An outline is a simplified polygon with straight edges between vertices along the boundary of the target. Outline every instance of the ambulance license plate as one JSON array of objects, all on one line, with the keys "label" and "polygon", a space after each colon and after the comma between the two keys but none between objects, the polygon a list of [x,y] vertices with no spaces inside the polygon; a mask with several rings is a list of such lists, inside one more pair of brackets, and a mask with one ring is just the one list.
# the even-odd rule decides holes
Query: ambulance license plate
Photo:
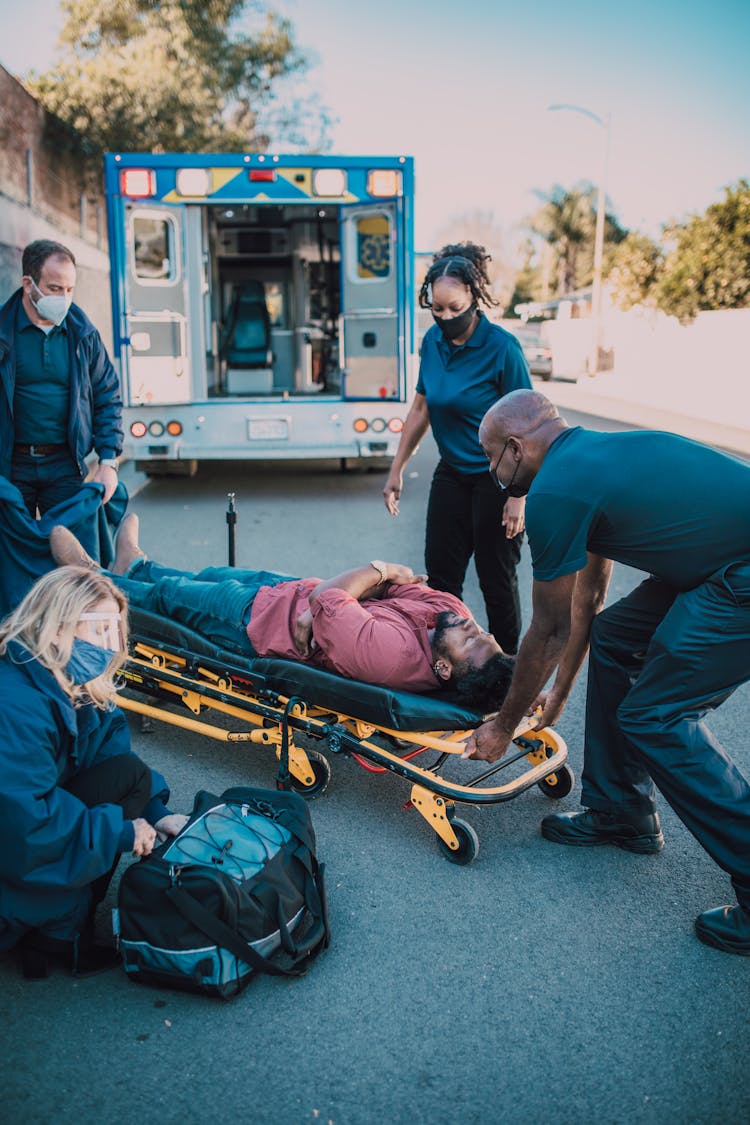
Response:
[{"label": "ambulance license plate", "polygon": [[284,418],[251,419],[247,421],[248,429],[248,439],[252,441],[289,440],[289,420]]}]

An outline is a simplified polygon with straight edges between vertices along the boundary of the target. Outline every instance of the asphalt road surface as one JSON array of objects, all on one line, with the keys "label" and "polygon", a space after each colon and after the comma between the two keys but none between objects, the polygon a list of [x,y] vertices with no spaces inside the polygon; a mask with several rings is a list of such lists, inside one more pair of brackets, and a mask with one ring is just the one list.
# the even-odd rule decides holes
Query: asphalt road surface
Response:
[{"label": "asphalt road surface", "polygon": [[[503,805],[459,809],[480,835],[480,852],[472,866],[458,867],[440,858],[433,834],[417,813],[403,810],[409,786],[391,774],[373,777],[348,760],[334,759],[329,791],[311,806],[321,855],[328,869],[333,945],[300,980],[256,979],[240,998],[228,1003],[131,984],[120,970],[76,982],[58,970],[46,982],[23,983],[12,958],[0,961],[0,1020],[3,1064],[0,1079],[0,1119],[6,1124],[235,1122],[262,1125],[407,1123],[411,1125],[577,1123],[743,1123],[750,1119],[747,1079],[750,962],[705,948],[692,935],[693,918],[702,910],[732,901],[728,877],[713,864],[664,803],[661,810],[667,846],[659,856],[636,856],[612,848],[566,849],[547,843],[539,835],[539,821],[555,807],[576,809],[579,786],[556,807],[536,787]],[[339,472],[335,463],[237,464],[204,467],[194,480],[152,480],[135,498],[145,549],[158,560],[192,569],[226,562],[226,493],[238,494],[237,564],[321,578],[376,557],[422,566],[423,520],[435,449],[428,439],[409,467],[400,518],[388,518],[381,501],[382,472]],[[131,722],[136,749],[171,780],[174,809],[188,809],[199,787],[219,793],[230,784],[273,784],[274,764],[267,751],[216,742],[160,724],[148,734]],[[744,718],[750,696],[745,686],[710,721],[711,728],[748,773],[750,754]],[[569,745],[571,766],[580,777],[584,687],[580,680],[558,728]],[[530,561],[525,547],[521,573],[525,620],[529,620]],[[610,598],[626,592],[639,576],[618,568]],[[472,571],[464,597],[480,617],[482,602]],[[584,423],[606,430],[616,424],[587,417]]]}]

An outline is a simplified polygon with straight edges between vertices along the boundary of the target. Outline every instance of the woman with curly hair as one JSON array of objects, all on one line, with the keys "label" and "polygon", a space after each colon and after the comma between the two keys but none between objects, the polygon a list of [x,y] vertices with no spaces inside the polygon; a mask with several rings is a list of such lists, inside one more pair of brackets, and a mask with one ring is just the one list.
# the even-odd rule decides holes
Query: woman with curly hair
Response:
[{"label": "woman with curly hair", "polygon": [[431,309],[435,323],[424,336],[415,398],[409,411],[384,489],[385,506],[392,516],[398,515],[405,466],[430,426],[441,456],[432,480],[427,516],[425,559],[429,586],[461,597],[467,566],[473,554],[488,617],[489,630],[507,653],[517,651],[521,625],[520,603],[516,574],[524,525],[524,498],[502,496],[487,471],[487,461],[478,439],[479,424],[486,411],[503,395],[520,388],[531,388],[531,380],[521,346],[515,336],[488,320],[480,306],[495,306],[486,265],[490,258],[483,247],[468,242],[445,246],[434,256],[419,293],[420,307]]},{"label": "woman with curly hair", "polygon": [[19,947],[24,976],[35,979],[47,976],[53,957],[79,976],[113,966],[117,961],[114,950],[94,944],[94,909],[104,896],[121,852],[149,855],[158,832],[174,836],[188,819],[167,809],[167,782],[131,752],[129,732],[122,712],[114,706],[114,676],[126,656],[126,599],[104,574],[69,565],[44,575],[0,626],[0,952]]}]

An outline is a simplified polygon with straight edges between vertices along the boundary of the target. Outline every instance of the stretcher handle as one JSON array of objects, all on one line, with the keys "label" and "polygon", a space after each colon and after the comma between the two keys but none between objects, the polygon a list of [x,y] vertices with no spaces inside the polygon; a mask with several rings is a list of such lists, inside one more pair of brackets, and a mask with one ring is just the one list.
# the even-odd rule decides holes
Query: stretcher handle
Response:
[{"label": "stretcher handle", "polygon": [[236,567],[236,533],[237,515],[235,503],[235,493],[231,492],[227,494],[228,505],[226,513],[226,519],[228,535],[228,566],[232,567]]}]

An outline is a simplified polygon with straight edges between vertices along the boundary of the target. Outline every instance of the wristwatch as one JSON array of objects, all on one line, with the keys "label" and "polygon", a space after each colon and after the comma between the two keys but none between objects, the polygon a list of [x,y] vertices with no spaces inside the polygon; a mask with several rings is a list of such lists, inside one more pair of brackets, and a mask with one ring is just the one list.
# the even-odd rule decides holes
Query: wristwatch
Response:
[{"label": "wristwatch", "polygon": [[108,467],[114,469],[116,473],[119,468],[119,463],[117,458],[103,458],[99,460],[99,465],[102,467]]},{"label": "wristwatch", "polygon": [[387,565],[385,562],[378,560],[371,560],[369,564],[372,567],[378,572],[380,582],[384,584],[387,580]]}]

